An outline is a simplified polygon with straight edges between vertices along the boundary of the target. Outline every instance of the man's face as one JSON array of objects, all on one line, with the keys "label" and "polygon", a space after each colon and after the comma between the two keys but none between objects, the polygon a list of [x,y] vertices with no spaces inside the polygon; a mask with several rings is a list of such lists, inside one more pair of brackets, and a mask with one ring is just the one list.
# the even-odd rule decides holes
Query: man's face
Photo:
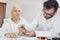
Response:
[{"label": "man's face", "polygon": [[20,16],[20,9],[18,7],[14,7],[13,9],[12,16],[15,18],[19,18]]},{"label": "man's face", "polygon": [[55,13],[54,8],[49,9],[43,8],[43,12],[44,12],[43,16],[47,19],[48,19],[54,16]]}]

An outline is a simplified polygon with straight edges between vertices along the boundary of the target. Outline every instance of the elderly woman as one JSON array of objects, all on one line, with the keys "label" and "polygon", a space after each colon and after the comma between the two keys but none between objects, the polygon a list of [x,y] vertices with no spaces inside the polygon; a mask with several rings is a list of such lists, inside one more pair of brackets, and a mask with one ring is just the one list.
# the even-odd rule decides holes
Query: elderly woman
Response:
[{"label": "elderly woman", "polygon": [[26,25],[28,23],[24,20],[26,19],[23,19],[20,15],[21,10],[20,10],[19,6],[17,6],[15,5],[12,10],[11,14],[11,18],[5,19],[4,20],[3,27],[2,25],[2,30],[3,34],[2,32],[1,36],[9,38],[16,38],[20,33],[18,29],[19,24],[21,27],[21,24]]}]

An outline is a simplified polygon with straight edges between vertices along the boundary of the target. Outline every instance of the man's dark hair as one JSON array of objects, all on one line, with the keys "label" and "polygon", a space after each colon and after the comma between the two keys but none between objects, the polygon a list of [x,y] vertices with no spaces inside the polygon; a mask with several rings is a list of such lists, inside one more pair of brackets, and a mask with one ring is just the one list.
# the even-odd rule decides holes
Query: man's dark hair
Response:
[{"label": "man's dark hair", "polygon": [[55,0],[49,0],[45,2],[44,3],[44,8],[45,6],[47,10],[48,9],[54,8],[54,9],[56,12],[59,6],[58,2]]},{"label": "man's dark hair", "polygon": [[50,1],[57,1],[55,0],[47,0]]}]

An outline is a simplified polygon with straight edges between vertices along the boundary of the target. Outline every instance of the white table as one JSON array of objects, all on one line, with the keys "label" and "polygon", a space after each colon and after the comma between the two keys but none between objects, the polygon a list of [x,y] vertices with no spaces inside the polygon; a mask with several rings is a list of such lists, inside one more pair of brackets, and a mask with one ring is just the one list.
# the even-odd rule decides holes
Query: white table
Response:
[{"label": "white table", "polygon": [[52,37],[53,35],[52,36],[53,31],[52,33],[48,31],[36,31],[34,32],[38,32],[37,33],[36,37],[25,37],[13,38],[14,39],[8,38],[0,38],[0,40],[37,40],[37,37],[39,36],[42,37],[40,36],[44,37],[47,37],[49,39],[54,38]]},{"label": "white table", "polygon": [[35,37],[22,37],[18,38],[0,38],[0,40],[37,40],[37,38]]}]

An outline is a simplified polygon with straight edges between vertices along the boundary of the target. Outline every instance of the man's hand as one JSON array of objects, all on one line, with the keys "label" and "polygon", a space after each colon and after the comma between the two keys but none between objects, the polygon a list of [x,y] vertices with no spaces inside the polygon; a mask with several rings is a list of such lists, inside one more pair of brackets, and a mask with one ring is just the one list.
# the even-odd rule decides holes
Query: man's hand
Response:
[{"label": "man's hand", "polygon": [[24,27],[24,25],[19,25],[18,30],[24,34],[30,37],[35,37],[35,35],[36,37],[35,32],[31,31],[27,31]]},{"label": "man's hand", "polygon": [[36,36],[35,32],[31,31],[26,31],[24,34],[30,37],[35,37]]},{"label": "man's hand", "polygon": [[17,38],[17,35],[13,33],[6,33],[4,36],[8,38]]}]

